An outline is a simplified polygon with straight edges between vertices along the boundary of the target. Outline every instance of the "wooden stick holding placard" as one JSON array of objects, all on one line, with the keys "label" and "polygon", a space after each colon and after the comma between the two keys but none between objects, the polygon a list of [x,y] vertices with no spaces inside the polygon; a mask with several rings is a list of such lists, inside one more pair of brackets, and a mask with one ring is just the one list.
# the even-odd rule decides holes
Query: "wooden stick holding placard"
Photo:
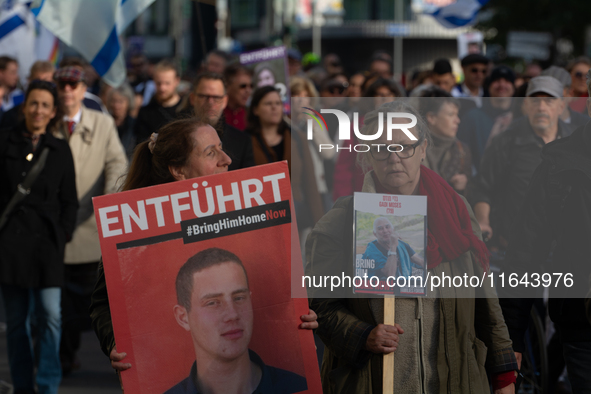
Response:
[{"label": "wooden stick holding placard", "polygon": [[[383,355],[383,385],[382,390],[383,394],[394,394],[394,352]],[[385,296],[384,301],[384,324],[394,326],[395,322],[395,297],[393,296]]]}]

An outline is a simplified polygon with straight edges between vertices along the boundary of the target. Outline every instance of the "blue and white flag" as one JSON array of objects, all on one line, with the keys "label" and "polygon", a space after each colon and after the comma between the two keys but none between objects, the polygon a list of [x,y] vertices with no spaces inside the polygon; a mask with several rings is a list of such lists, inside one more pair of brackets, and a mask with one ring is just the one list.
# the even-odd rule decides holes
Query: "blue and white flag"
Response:
[{"label": "blue and white flag", "polygon": [[35,0],[31,8],[38,21],[65,43],[78,51],[84,58],[90,62],[97,72],[109,85],[118,86],[125,81],[126,71],[122,48],[119,36],[131,22],[155,0]]},{"label": "blue and white flag", "polygon": [[489,0],[458,0],[452,4],[439,8],[431,14],[440,24],[447,28],[452,28],[463,27],[473,25],[476,21],[477,15],[483,5],[489,2]]},{"label": "blue and white flag", "polygon": [[17,0],[5,0],[0,2],[0,56],[9,56],[17,59],[19,66],[19,73],[22,85],[26,85],[26,80],[30,68],[36,59],[35,50],[35,20],[33,14],[29,11],[28,4],[31,1]]}]

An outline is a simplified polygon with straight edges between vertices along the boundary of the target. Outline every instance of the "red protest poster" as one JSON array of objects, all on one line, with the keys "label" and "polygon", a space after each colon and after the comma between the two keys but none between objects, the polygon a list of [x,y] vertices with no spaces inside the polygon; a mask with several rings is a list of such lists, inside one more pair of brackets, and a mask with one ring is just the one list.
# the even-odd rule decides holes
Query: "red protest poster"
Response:
[{"label": "red protest poster", "polygon": [[251,386],[263,393],[321,393],[320,380],[312,332],[299,329],[300,316],[308,312],[307,300],[303,298],[291,299],[292,276],[302,277],[302,264],[291,264],[291,258],[301,259],[297,242],[291,238],[294,214],[287,163],[282,162],[99,197],[93,200],[100,239],[117,349],[127,353],[126,361],[134,366],[121,374],[125,393],[181,393],[196,392],[196,386],[227,388],[223,384]]}]

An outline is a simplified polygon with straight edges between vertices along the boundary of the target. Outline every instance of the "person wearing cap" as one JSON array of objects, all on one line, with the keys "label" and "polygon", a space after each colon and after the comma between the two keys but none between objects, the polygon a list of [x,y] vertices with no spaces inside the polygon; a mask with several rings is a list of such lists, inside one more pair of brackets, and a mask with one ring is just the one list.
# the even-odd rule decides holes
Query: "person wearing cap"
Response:
[{"label": "person wearing cap", "polygon": [[462,59],[461,64],[463,70],[464,82],[455,86],[451,92],[452,96],[457,97],[471,98],[479,108],[481,105],[481,100],[480,98],[484,96],[484,91],[483,86],[485,78],[488,72],[489,59],[483,55],[479,54],[469,54]]},{"label": "person wearing cap", "polygon": [[572,82],[571,76],[563,67],[551,66],[550,67],[542,71],[542,75],[549,75],[559,80],[564,85],[564,95],[566,104],[563,112],[560,117],[562,121],[575,127],[581,126],[587,123],[590,119],[587,114],[574,111],[570,108],[568,104],[573,101],[571,88]]},{"label": "person wearing cap", "polygon": [[75,357],[80,344],[81,329],[85,320],[80,316],[88,316],[91,295],[96,279],[96,273],[101,254],[92,202],[93,197],[116,192],[118,179],[125,173],[127,166],[126,154],[118,136],[117,128],[112,117],[84,106],[83,101],[86,90],[85,75],[81,68],[74,66],[66,66],[57,70],[54,75],[58,90],[58,96],[65,113],[61,127],[54,133],[68,141],[72,152],[76,171],[76,182],[79,205],[75,230],[71,242],[67,244],[65,251],[65,284],[62,300],[63,335],[60,350],[64,374],[71,372],[79,363]]},{"label": "person wearing cap", "polygon": [[[524,272],[540,272],[540,262],[546,261],[553,247],[551,262],[545,272],[573,273],[573,285],[566,294],[571,298],[559,298],[554,287],[550,292],[548,303],[549,316],[555,325],[573,393],[589,393],[591,385],[591,306],[588,293],[582,296],[588,289],[591,272],[588,262],[591,252],[591,189],[591,123],[579,127],[568,137],[547,144],[542,150],[541,163],[533,175],[517,224],[512,233],[506,259],[509,264]],[[519,363],[525,348],[524,335],[529,325],[523,316],[529,316],[534,299],[505,298],[500,302]],[[591,70],[586,75],[588,88],[591,92]],[[587,99],[587,111],[591,117],[591,101]]]},{"label": "person wearing cap", "polygon": [[492,139],[489,147],[485,150],[478,175],[468,187],[467,197],[472,206],[482,231],[490,241],[489,246],[490,250],[506,251],[510,231],[515,222],[524,199],[531,176],[541,161],[540,153],[545,144],[571,134],[573,128],[558,119],[564,108],[564,103],[561,98],[563,93],[563,85],[555,78],[548,76],[538,76],[529,82],[524,104],[527,116],[518,119],[511,124],[508,129]]},{"label": "person wearing cap", "polygon": [[90,65],[84,59],[77,57],[66,57],[59,63],[59,68],[70,66],[79,68],[85,74],[84,82],[86,86],[86,91],[84,92],[83,105],[87,108],[96,110],[108,115],[109,113],[101,98],[89,91],[87,77],[88,75],[86,71]]},{"label": "person wearing cap", "polygon": [[483,153],[493,137],[505,130],[512,121],[513,117],[510,111],[512,101],[512,97],[515,91],[514,85],[515,75],[512,69],[507,66],[501,65],[494,68],[487,82],[490,98],[484,98],[482,104],[482,108],[473,108],[468,111],[461,117],[462,121],[460,124],[457,136],[458,139],[468,145],[472,154],[473,162],[476,171],[478,171]]},{"label": "person wearing cap", "polygon": [[455,77],[452,71],[451,65],[448,59],[440,59],[434,62],[433,72],[432,76],[434,84],[441,89],[451,94],[451,92],[455,85]]}]

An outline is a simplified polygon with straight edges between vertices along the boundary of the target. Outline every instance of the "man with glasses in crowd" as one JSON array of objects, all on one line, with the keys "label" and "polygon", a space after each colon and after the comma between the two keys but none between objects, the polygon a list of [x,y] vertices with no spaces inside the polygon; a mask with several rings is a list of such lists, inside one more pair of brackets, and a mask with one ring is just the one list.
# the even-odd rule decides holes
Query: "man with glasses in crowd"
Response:
[{"label": "man with glasses in crowd", "polygon": [[127,161],[124,149],[119,139],[117,130],[113,118],[98,111],[86,108],[83,104],[84,95],[86,91],[85,74],[82,68],[77,66],[66,66],[57,70],[54,76],[58,89],[58,96],[65,113],[61,132],[63,137],[69,141],[76,171],[76,186],[79,204],[75,231],[65,250],[65,286],[62,296],[62,311],[63,331],[60,352],[64,376],[80,366],[75,354],[80,346],[82,330],[86,327],[90,328],[89,308],[91,295],[96,281],[97,269],[101,254],[92,202],[93,197],[116,192],[118,179],[126,172]]},{"label": "man with glasses in crowd", "polygon": [[224,78],[227,84],[227,90],[228,100],[226,108],[223,111],[226,123],[241,131],[246,130],[247,120],[247,113],[246,108],[253,90],[252,75],[248,69],[240,64],[234,64],[227,67],[224,71]]},{"label": "man with glasses in crowd", "polygon": [[228,98],[224,81],[222,75],[211,72],[207,72],[198,75],[194,83],[194,87],[189,98],[194,114],[215,128],[220,136],[224,150],[228,153],[232,161],[228,169],[231,170],[254,166],[254,161],[251,138],[246,134],[226,123],[225,119],[222,115],[228,103]]},{"label": "man with glasses in crowd", "polygon": [[488,71],[489,59],[483,55],[479,54],[469,54],[462,59],[461,64],[464,76],[464,82],[455,86],[451,92],[452,96],[462,98],[470,98],[475,102],[477,107],[482,107],[482,102],[481,97],[484,96],[483,84]]}]

